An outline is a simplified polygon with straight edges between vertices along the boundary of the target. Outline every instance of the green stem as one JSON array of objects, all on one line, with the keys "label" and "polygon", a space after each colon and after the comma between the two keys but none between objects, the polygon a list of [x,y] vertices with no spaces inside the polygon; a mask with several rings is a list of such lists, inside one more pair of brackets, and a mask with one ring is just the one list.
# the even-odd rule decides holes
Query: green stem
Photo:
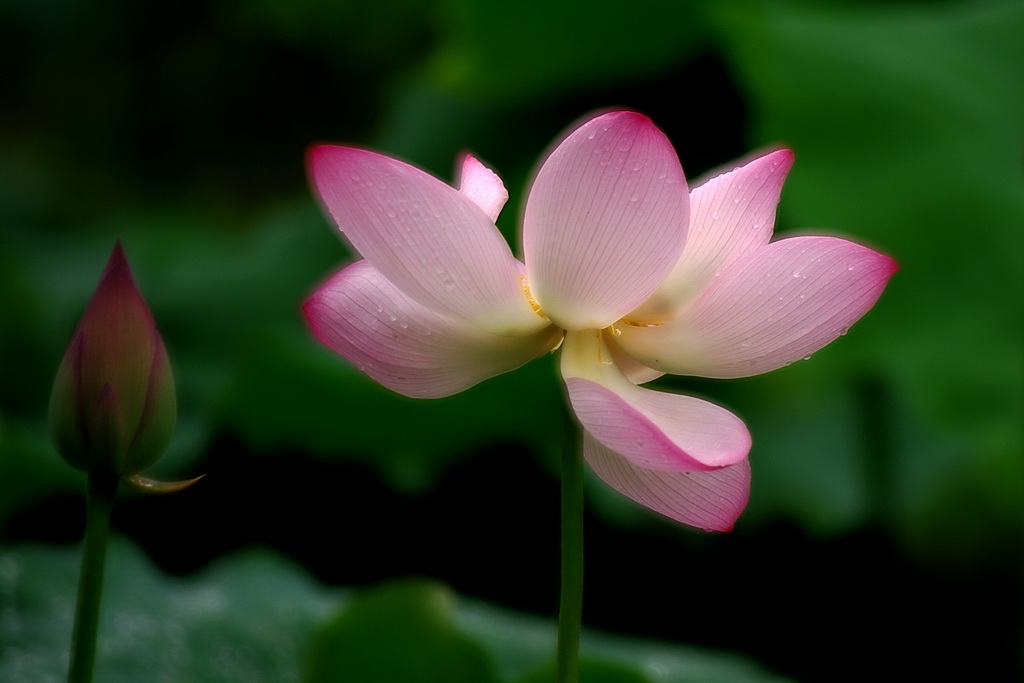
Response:
[{"label": "green stem", "polygon": [[78,593],[68,676],[68,683],[90,683],[93,673],[103,580],[112,506],[118,483],[116,476],[91,474],[88,479],[86,501],[86,526],[82,554]]},{"label": "green stem", "polygon": [[583,592],[583,462],[578,431],[573,416],[567,412],[565,423],[561,465],[561,520],[562,541],[561,554],[562,570],[557,653],[557,683],[577,683],[579,679],[579,645]]}]

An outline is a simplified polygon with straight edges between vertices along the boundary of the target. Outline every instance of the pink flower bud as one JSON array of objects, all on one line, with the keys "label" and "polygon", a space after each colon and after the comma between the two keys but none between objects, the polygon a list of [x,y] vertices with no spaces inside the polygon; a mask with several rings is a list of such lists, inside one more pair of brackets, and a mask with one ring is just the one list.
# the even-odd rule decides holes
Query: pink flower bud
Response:
[{"label": "pink flower bud", "polygon": [[126,476],[137,474],[151,465],[160,457],[172,435],[176,419],[176,402],[173,378],[167,353],[150,311],[135,283],[119,242],[115,246],[97,287],[77,327],[57,373],[50,404],[51,427],[58,450],[69,464],[87,472]]}]

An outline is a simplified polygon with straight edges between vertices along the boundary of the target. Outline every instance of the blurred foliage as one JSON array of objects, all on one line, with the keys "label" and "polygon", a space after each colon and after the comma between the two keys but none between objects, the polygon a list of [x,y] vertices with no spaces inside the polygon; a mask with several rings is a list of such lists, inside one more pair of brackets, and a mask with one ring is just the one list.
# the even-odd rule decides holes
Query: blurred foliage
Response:
[{"label": "blurred foliage", "polygon": [[[864,445],[885,451],[878,475],[893,498],[887,520],[915,541],[916,533],[957,553],[993,526],[1013,525],[1018,534],[1024,521],[1024,457],[1024,357],[1022,343],[1024,273],[1019,230],[1024,221],[1024,167],[1021,163],[1024,92],[1017,77],[1024,65],[1024,46],[1018,38],[1024,23],[1024,5],[1017,3],[890,7],[872,9],[761,3],[733,5],[719,13],[730,56],[750,95],[755,143],[783,142],[795,149],[797,161],[780,208],[785,225],[830,228],[858,236],[894,255],[902,268],[877,309],[855,330],[856,344],[841,343],[842,353],[820,353],[815,369],[860,394]],[[973,528],[957,539],[949,539],[948,524]],[[961,492],[984,490],[985,505]]]},{"label": "blurred foliage", "polygon": [[[314,585],[297,567],[259,550],[224,558],[201,574],[185,580],[168,577],[151,565],[135,547],[119,542],[110,549],[95,679],[110,682],[177,683],[181,681],[284,683],[288,681],[372,683],[414,681],[538,683],[547,679],[554,639],[552,623],[469,602],[458,602],[449,588],[429,580],[401,580],[353,593]],[[36,546],[0,550],[0,680],[54,683],[64,679],[78,555],[75,550]],[[584,632],[582,666],[588,683],[646,682],[683,683],[724,679],[735,683],[783,681],[736,656]]]},{"label": "blurred foliage", "polygon": [[[875,309],[847,335],[803,364],[741,381],[667,380],[662,384],[725,403],[748,422],[754,435],[752,499],[738,536],[792,523],[823,540],[877,529],[897,542],[902,554],[940,574],[952,567],[973,581],[1019,569],[1024,538],[1024,267],[1019,233],[1024,221],[1024,88],[1024,3],[1009,1],[868,3],[771,0],[599,2],[417,2],[335,3],[324,0],[190,3],[172,6],[9,0],[0,9],[0,379],[0,536],[82,486],[49,445],[45,421],[48,394],[61,353],[118,236],[169,347],[181,403],[178,434],[154,475],[177,478],[199,473],[225,439],[237,440],[251,457],[294,451],[343,465],[369,466],[400,495],[429,496],[459,462],[487,458],[500,442],[549,464],[559,438],[561,392],[549,357],[448,400],[413,402],[388,394],[307,336],[297,308],[316,283],[350,258],[305,188],[302,151],[315,140],[335,140],[378,148],[449,178],[457,151],[471,149],[501,172],[512,197],[498,224],[513,243],[530,170],[559,132],[584,113],[605,106],[633,106],[649,114],[673,139],[690,178],[759,146],[783,144],[794,148],[797,161],[780,203],[778,231],[835,231],[893,254],[902,267]],[[611,524],[678,543],[678,533],[590,479],[590,508]],[[341,633],[363,628],[353,612],[335,623]],[[516,676],[544,676],[541,662]]]},{"label": "blurred foliage", "polygon": [[[220,682],[297,680],[306,643],[328,614],[340,592],[317,586],[289,563],[268,553],[255,551],[222,560],[202,574],[186,581],[169,577],[156,570],[134,546],[116,542],[109,553],[97,654],[96,680],[114,683],[203,681]],[[65,679],[79,557],[75,549],[37,546],[0,549],[0,665],[0,679],[7,681],[57,682]]]}]

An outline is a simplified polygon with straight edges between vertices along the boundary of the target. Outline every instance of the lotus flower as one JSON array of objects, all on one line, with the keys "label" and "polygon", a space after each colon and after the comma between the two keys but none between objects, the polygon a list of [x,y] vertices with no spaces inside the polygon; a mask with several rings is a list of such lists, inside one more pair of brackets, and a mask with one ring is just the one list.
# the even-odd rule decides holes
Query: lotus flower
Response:
[{"label": "lotus flower", "polygon": [[751,437],[743,422],[726,409],[694,397],[644,388],[640,386],[666,373],[722,378],[758,375],[806,357],[839,336],[873,306],[896,267],[891,258],[835,237],[796,237],[770,243],[779,194],[794,157],[788,150],[774,151],[689,190],[676,153],[666,136],[646,117],[626,110],[593,116],[569,133],[542,162],[529,191],[522,226],[523,263],[517,260],[493,223],[508,197],[500,178],[470,155],[463,158],[458,190],[410,165],[374,152],[350,147],[316,146],[308,156],[312,182],[323,206],[362,259],[339,271],[303,305],[314,335],[382,385],[410,397],[446,397],[560,347],[560,367],[573,411],[582,425],[585,459],[603,480],[626,496],[678,522],[709,530],[730,530],[749,499]]},{"label": "lotus flower", "polygon": [[[77,327],[57,373],[50,404],[51,426],[58,449],[67,462],[76,468],[92,473],[131,478],[160,458],[172,435],[176,420],[176,403],[174,383],[168,356],[149,309],[135,283],[119,242],[114,248],[98,285]],[[154,490],[177,490],[181,483],[167,485],[138,477],[141,486]]]}]

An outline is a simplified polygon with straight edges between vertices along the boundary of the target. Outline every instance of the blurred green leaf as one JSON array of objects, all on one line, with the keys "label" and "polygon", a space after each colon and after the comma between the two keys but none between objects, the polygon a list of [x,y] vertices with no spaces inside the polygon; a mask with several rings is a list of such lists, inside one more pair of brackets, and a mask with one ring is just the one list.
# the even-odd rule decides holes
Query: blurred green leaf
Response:
[{"label": "blurred green leaf", "polygon": [[332,683],[338,681],[357,683],[386,683],[392,681],[443,681],[447,683],[486,683],[498,681],[493,665],[482,646],[459,632],[452,623],[453,597],[448,589],[428,581],[410,580],[391,584],[359,594],[329,626],[320,632],[313,647],[304,679],[307,683]]},{"label": "blurred green leaf", "polygon": [[520,104],[543,96],[600,85],[604,87],[639,77],[650,79],[672,68],[700,46],[703,34],[695,4],[670,0],[641,0],[628,5],[614,1],[575,0],[553,3],[542,0],[528,0],[512,3],[451,0],[442,5],[440,24],[442,46],[429,71],[439,84],[471,96]]},{"label": "blurred green leaf", "polygon": [[[918,519],[947,502],[971,498],[950,493],[981,485],[1001,514],[974,518],[976,527],[1024,523],[1024,471],[1021,415],[1024,411],[1024,335],[1018,295],[1024,286],[1019,227],[1024,223],[1024,173],[1020,161],[1024,97],[1019,78],[1024,69],[1024,5],[1018,2],[877,5],[733,2],[714,6],[715,24],[723,45],[752,102],[754,139],[761,143],[784,143],[796,151],[796,163],[780,204],[781,226],[837,229],[892,253],[902,267],[875,309],[840,342],[842,353],[821,352],[811,362],[820,374],[818,385],[804,387],[820,398],[839,382],[877,382],[890,410],[874,411],[868,393],[856,398],[854,408],[869,419],[856,429],[862,437],[875,431],[874,443],[861,443],[864,460],[880,448],[891,456],[886,475],[895,487],[893,505]],[[909,439],[940,446],[931,458],[910,454],[919,450]],[[930,483],[928,495],[905,487],[914,480]],[[775,452],[799,446],[793,438],[770,446]],[[956,515],[971,519],[976,511],[962,506]],[[789,382],[786,370],[766,381]],[[941,451],[957,451],[952,467]],[[774,467],[769,452],[762,468]]]},{"label": "blurred green leaf", "polygon": [[[456,598],[449,588],[429,580],[398,580],[355,593],[316,585],[300,570],[276,556],[258,550],[220,560],[198,575],[184,579],[162,575],[134,546],[115,541],[109,553],[95,679],[107,683],[179,683],[184,680],[199,683],[285,683],[296,680],[365,683],[432,680],[474,683],[544,681],[553,661],[555,637],[554,621],[510,612],[483,603]],[[64,679],[80,554],[72,547],[19,546],[0,551],[0,681],[58,682]],[[729,681],[733,683],[779,683],[783,681],[739,656],[584,631],[581,666],[590,683]]]},{"label": "blurred green leaf", "polygon": [[0,530],[12,516],[42,499],[61,494],[81,494],[84,490],[84,476],[63,462],[50,442],[49,433],[45,424],[37,422],[25,423],[7,419],[0,412]]},{"label": "blurred green leaf", "polygon": [[[739,655],[702,650],[685,646],[611,635],[583,628],[580,647],[583,681],[613,683],[639,681],[663,683],[705,683],[709,681],[727,681],[731,683],[781,683],[787,679],[771,674]],[[495,660],[503,679],[522,683],[548,680],[554,664],[556,629],[554,619],[543,619],[507,611],[479,602],[462,600],[456,611],[456,621],[462,631],[485,643]]]},{"label": "blurred green leaf", "polygon": [[[95,678],[106,683],[179,683],[183,681],[234,683],[238,681],[276,683],[298,679],[299,654],[337,596],[339,591],[318,587],[294,567],[275,556],[257,552],[222,560],[194,579],[182,580],[160,575],[136,548],[115,542],[108,557]],[[65,680],[79,558],[76,549],[35,546],[0,550],[0,680],[45,683]]]},{"label": "blurred green leaf", "polygon": [[[653,679],[637,670],[622,665],[594,660],[582,660],[580,664],[580,680],[589,683],[652,683]],[[521,680],[520,683],[557,683],[557,670],[553,662],[534,673]]]},{"label": "blurred green leaf", "polygon": [[456,396],[437,400],[411,400],[382,388],[334,353],[321,348],[311,336],[266,335],[255,336],[249,349],[242,356],[239,371],[222,415],[227,425],[258,449],[296,447],[333,458],[362,461],[378,470],[394,486],[411,492],[429,487],[444,467],[471,453],[483,444],[504,440],[523,443],[538,452],[558,443],[562,413],[560,389],[548,356],[534,361],[525,367],[490,380]]}]

